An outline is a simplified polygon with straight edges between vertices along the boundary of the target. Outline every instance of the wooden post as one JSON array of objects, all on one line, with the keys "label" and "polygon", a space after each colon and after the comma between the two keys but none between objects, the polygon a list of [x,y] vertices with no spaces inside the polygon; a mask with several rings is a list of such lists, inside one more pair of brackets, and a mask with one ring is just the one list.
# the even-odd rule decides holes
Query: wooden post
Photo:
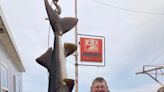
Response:
[{"label": "wooden post", "polygon": [[[76,49],[75,56],[75,92],[78,92],[78,51]],[[78,32],[77,28],[77,24],[75,27],[75,43],[78,47],[78,41],[77,38],[78,40],[77,36]],[[77,0],[75,0],[75,18],[77,18]]]}]

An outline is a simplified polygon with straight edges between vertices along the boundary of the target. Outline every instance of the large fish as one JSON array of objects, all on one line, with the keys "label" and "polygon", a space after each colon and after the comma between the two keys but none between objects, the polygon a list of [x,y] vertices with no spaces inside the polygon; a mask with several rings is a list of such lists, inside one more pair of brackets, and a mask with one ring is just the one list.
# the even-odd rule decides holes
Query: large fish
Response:
[{"label": "large fish", "polygon": [[36,59],[37,62],[43,66],[46,67],[49,73],[49,85],[48,92],[71,92],[74,84],[74,81],[71,79],[66,79],[66,74],[65,61],[65,57],[68,56],[73,53],[76,49],[77,48],[76,45],[72,44],[65,44],[65,51],[62,45],[61,39],[62,35],[74,27],[77,23],[78,19],[76,18],[68,17],[64,18],[60,18],[59,14],[60,12],[60,8],[57,12],[57,10],[53,10],[53,8],[49,5],[48,0],[44,0],[45,2],[46,9],[50,23],[54,33],[54,49],[50,48],[47,51],[47,52],[40,57]]}]

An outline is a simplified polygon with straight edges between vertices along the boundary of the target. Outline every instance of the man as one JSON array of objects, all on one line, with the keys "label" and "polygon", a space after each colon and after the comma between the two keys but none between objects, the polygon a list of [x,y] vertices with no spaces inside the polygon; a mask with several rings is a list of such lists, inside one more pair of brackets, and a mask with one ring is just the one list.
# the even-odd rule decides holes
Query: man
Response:
[{"label": "man", "polygon": [[164,92],[164,87],[160,87],[162,88],[159,88],[157,92]]},{"label": "man", "polygon": [[95,79],[94,80],[91,87],[91,92],[110,92],[108,89],[108,87],[106,81],[105,82],[104,78],[100,77],[98,77]]}]

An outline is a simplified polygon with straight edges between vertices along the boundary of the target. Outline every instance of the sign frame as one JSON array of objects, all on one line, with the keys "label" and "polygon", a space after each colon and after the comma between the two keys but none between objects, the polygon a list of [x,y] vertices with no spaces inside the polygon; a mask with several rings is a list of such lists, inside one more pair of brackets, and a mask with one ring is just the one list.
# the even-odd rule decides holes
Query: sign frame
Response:
[{"label": "sign frame", "polygon": [[[78,65],[83,66],[92,66],[105,67],[105,37],[103,36],[89,35],[83,34],[79,34],[77,35],[78,39],[77,38],[78,42],[78,47],[79,47],[77,51],[78,51]],[[89,39],[97,39],[95,40],[100,39],[101,39],[102,43],[102,62],[96,61],[81,61],[81,46],[80,48],[81,45],[80,38],[82,38],[86,39],[84,38]]]}]

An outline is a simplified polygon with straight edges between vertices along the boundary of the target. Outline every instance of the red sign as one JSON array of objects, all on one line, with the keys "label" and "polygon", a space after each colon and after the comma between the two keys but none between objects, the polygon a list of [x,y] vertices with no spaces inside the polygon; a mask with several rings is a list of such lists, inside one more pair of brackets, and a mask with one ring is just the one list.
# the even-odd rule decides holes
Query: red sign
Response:
[{"label": "red sign", "polygon": [[102,62],[102,39],[88,38],[80,38],[80,44],[81,50],[80,48],[81,52],[81,61],[85,61],[96,62]]}]

